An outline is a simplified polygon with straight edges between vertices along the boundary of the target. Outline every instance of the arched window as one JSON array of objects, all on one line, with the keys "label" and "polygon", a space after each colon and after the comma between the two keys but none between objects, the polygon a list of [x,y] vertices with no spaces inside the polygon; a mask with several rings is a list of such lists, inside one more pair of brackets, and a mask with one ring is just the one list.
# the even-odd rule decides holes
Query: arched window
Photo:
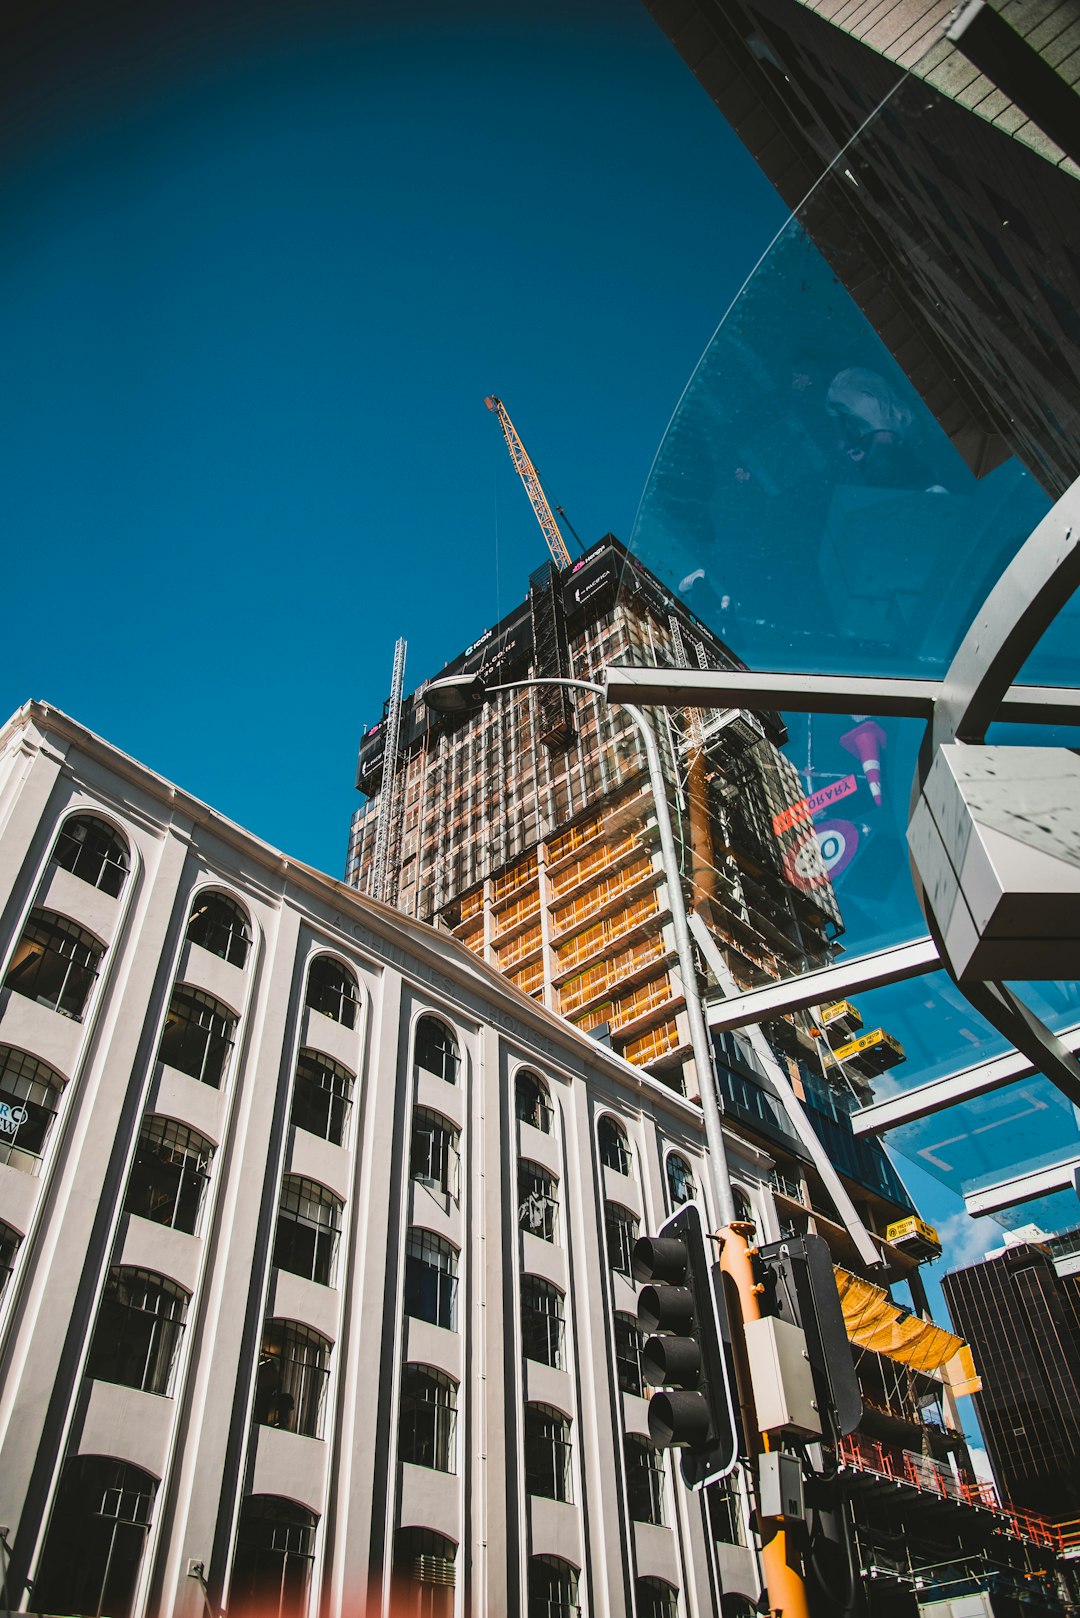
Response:
[{"label": "arched window", "polygon": [[651,1442],[635,1435],[627,1435],[624,1439],[624,1452],[626,1468],[628,1511],[633,1520],[663,1526],[663,1463],[660,1453]]},{"label": "arched window", "polygon": [[554,1556],[542,1555],[530,1557],[528,1568],[528,1618],[579,1618],[580,1610],[578,1595],[578,1570],[569,1563]]},{"label": "arched window", "polygon": [[179,1285],[163,1276],[142,1269],[118,1266],[110,1270],[101,1300],[87,1364],[88,1377],[127,1386],[155,1395],[167,1395],[182,1335],[189,1296]]},{"label": "arched window", "polygon": [[621,1391],[638,1396],[644,1395],[645,1387],[641,1364],[641,1356],[645,1341],[645,1335],[638,1323],[636,1316],[617,1311],[614,1318],[617,1379]]},{"label": "arched window", "polygon": [[600,1118],[597,1127],[597,1135],[601,1162],[605,1167],[625,1176],[632,1174],[632,1160],[625,1132],[621,1125],[611,1116],[606,1114]]},{"label": "arched window", "polygon": [[199,990],[180,983],[173,991],[158,1051],[158,1060],[216,1089],[220,1087],[234,1040],[237,1019],[226,1005]]},{"label": "arched window", "polygon": [[268,1495],[247,1496],[241,1507],[229,1600],[230,1618],[298,1618],[305,1612],[313,1559],[317,1519],[313,1513],[289,1499]]},{"label": "arched window", "polygon": [[18,1248],[21,1242],[21,1235],[13,1228],[0,1220],[0,1296],[2,1296],[8,1280],[13,1270]]},{"label": "arched window", "polygon": [[456,1471],[456,1444],[457,1384],[441,1371],[428,1366],[408,1364],[403,1368],[399,1428],[399,1454],[402,1461],[449,1473]]},{"label": "arched window", "polygon": [[113,897],[119,896],[129,868],[127,845],[112,827],[97,817],[87,815],[71,817],[61,826],[52,855],[53,862],[94,887]]},{"label": "arched window", "polygon": [[406,1243],[404,1297],[406,1314],[452,1331],[456,1330],[458,1250],[441,1237],[423,1229],[410,1229]]},{"label": "arched window", "polygon": [[273,1263],[280,1268],[324,1285],[333,1285],[343,1204],[334,1194],[314,1181],[299,1176],[287,1175],[282,1182],[273,1259]]},{"label": "arched window", "polygon": [[632,1276],[632,1251],[638,1236],[639,1221],[631,1212],[608,1200],[605,1204],[605,1226],[608,1255],[612,1270],[630,1280]]},{"label": "arched window", "polygon": [[6,1046],[0,1046],[0,1160],[33,1173],[39,1161],[61,1097],[64,1081],[52,1068],[30,1055]]},{"label": "arched window", "polygon": [[110,1457],[83,1455],[66,1459],[34,1587],[34,1609],[44,1612],[95,1615],[106,1613],[112,1618],[129,1618],[157,1486],[154,1476],[135,1466]]},{"label": "arched window", "polygon": [[420,1017],[416,1027],[414,1060],[417,1068],[433,1074],[451,1084],[457,1083],[460,1062],[457,1042],[452,1032],[441,1020],[429,1015]]},{"label": "arched window", "polygon": [[519,1121],[526,1123],[546,1134],[552,1133],[553,1111],[547,1084],[533,1071],[523,1069],[517,1073],[515,1081],[515,1093],[516,1115]]},{"label": "arched window", "polygon": [[245,965],[251,939],[248,915],[238,903],[220,891],[201,892],[195,897],[187,928],[186,937],[188,941],[240,968]]},{"label": "arched window", "polygon": [[341,961],[331,956],[320,955],[313,960],[309,968],[305,1001],[307,1006],[349,1029],[355,1028],[359,997],[357,981],[351,970]]},{"label": "arched window", "polygon": [[392,1611],[427,1618],[451,1618],[454,1606],[453,1592],[456,1581],[456,1562],[457,1544],[428,1527],[404,1527],[394,1535]]},{"label": "arched window", "polygon": [[652,1577],[643,1577],[636,1580],[636,1605],[638,1618],[678,1618],[678,1592],[674,1587],[662,1580]]},{"label": "arched window", "polygon": [[260,1350],[253,1415],[254,1421],[313,1438],[321,1438],[325,1393],[329,1372],[330,1342],[320,1334],[302,1323],[283,1319],[270,1319],[265,1322]]},{"label": "arched window", "polygon": [[525,1408],[524,1432],[526,1492],[561,1501],[570,1501],[571,1425],[569,1419],[559,1411],[547,1405],[528,1403]]},{"label": "arched window", "polygon": [[124,1201],[124,1211],[190,1234],[195,1232],[214,1149],[209,1141],[188,1126],[167,1118],[151,1115],[143,1121]]},{"label": "arched window", "polygon": [[745,1222],[756,1226],[756,1218],[752,1204],[748,1195],[741,1187],[733,1186],[732,1191],[736,1222]]},{"label": "arched window", "polygon": [[425,1186],[456,1201],[459,1195],[459,1130],[438,1114],[426,1108],[416,1108],[413,1113],[410,1154],[410,1177]]},{"label": "arched window", "polygon": [[40,909],[31,913],[15,951],[5,979],[6,987],[72,1019],[81,1021],[105,950],[101,941],[65,917]]},{"label": "arched window", "polygon": [[339,1063],[316,1051],[305,1048],[300,1051],[297,1062],[292,1101],[291,1123],[336,1145],[342,1145],[347,1137],[349,1113],[351,1109],[354,1075]]},{"label": "arched window", "polygon": [[558,1225],[558,1180],[542,1166],[521,1158],[518,1164],[518,1222],[521,1229],[545,1241],[554,1243],[557,1239]]},{"label": "arched window", "polygon": [[670,1206],[676,1208],[693,1199],[696,1189],[693,1172],[687,1160],[678,1153],[672,1152],[667,1155],[666,1166],[666,1177]]},{"label": "arched window", "polygon": [[543,1278],[527,1274],[522,1277],[521,1306],[521,1320],[524,1357],[558,1369],[564,1369],[564,1295],[555,1285]]}]

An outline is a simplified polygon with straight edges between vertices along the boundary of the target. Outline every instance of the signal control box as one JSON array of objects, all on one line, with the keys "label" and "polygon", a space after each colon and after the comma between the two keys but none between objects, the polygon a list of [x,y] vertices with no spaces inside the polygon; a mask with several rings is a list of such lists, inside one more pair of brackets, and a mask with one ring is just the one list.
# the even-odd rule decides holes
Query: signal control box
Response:
[{"label": "signal control box", "polygon": [[745,1338],[751,1373],[757,1424],[762,1433],[785,1432],[805,1437],[820,1437],[823,1432],[805,1334],[800,1327],[772,1315],[744,1323]]}]

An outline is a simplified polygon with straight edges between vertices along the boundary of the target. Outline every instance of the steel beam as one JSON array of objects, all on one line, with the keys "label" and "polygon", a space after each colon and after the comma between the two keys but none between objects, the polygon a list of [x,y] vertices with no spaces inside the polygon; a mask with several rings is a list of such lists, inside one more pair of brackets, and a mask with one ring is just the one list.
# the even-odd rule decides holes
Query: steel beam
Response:
[{"label": "steel beam", "polygon": [[[940,681],[793,673],[675,669],[648,666],[616,665],[607,667],[601,676],[607,700],[662,707],[740,708],[749,711],[784,711],[930,719],[943,688]],[[994,718],[1017,723],[1080,724],[1080,691],[1069,688],[1014,685],[1005,692]]]},{"label": "steel beam", "polygon": [[972,1217],[985,1216],[1062,1191],[1072,1190],[1080,1196],[1080,1156],[1048,1167],[1032,1170],[996,1184],[966,1193],[964,1199],[966,1211]]},{"label": "steel beam", "polygon": [[889,947],[789,979],[738,994],[707,1006],[709,1026],[717,1030],[733,1029],[839,999],[870,989],[921,975],[939,968],[941,964],[936,946],[930,937],[925,936],[908,943]]},{"label": "steel beam", "polygon": [[[879,1135],[895,1128],[917,1121],[954,1105],[964,1103],[1031,1076],[1040,1071],[1026,1055],[1014,1049],[1000,1055],[869,1105],[850,1115],[853,1132],[857,1135]],[[1080,1051],[1080,1025],[1075,1025],[1058,1034],[1062,1044],[1072,1051]]]}]

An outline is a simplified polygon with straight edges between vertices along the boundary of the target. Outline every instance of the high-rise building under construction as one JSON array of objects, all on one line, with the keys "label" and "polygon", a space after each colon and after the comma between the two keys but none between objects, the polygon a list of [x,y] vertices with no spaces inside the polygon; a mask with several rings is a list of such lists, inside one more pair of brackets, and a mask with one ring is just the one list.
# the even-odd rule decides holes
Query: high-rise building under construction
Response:
[{"label": "high-rise building under construction", "polygon": [[[477,716],[449,721],[428,711],[422,685],[363,735],[357,784],[366,797],[353,822],[346,879],[416,917],[445,925],[526,992],[680,1088],[689,1043],[651,808],[644,748],[630,717],[594,694],[557,687],[521,688],[495,696]],[[741,984],[786,975],[826,959],[841,918],[808,825],[798,814],[803,795],[797,771],[778,750],[786,735],[779,717],[703,710],[655,715],[687,882]],[[643,662],[706,668],[741,668],[739,660],[610,535],[563,573],[549,563],[532,575],[527,599],[442,672],[478,673],[490,684],[536,677],[594,679],[605,664]]]}]

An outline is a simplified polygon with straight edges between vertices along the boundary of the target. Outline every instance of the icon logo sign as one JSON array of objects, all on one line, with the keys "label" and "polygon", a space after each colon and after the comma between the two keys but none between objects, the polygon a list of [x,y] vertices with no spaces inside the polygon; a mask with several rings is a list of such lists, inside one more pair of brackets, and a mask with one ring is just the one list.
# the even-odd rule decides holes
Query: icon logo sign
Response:
[{"label": "icon logo sign", "polygon": [[28,1110],[23,1106],[16,1105],[0,1102],[0,1134],[8,1137],[9,1141],[13,1141],[19,1129],[28,1119]]},{"label": "icon logo sign", "polygon": [[844,871],[854,857],[859,845],[859,834],[855,825],[845,820],[830,819],[820,822],[815,828],[822,862],[829,878],[834,879]]}]

